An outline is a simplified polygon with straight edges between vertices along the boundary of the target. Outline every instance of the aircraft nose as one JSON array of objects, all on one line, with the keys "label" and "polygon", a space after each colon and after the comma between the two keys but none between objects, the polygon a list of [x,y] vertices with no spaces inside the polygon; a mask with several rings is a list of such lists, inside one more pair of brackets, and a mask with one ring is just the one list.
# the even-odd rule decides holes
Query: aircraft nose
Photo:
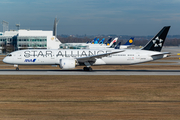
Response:
[{"label": "aircraft nose", "polygon": [[12,62],[11,58],[5,57],[3,60],[4,63],[11,63]]},{"label": "aircraft nose", "polygon": [[3,60],[3,61],[5,64],[7,60],[6,56]]}]

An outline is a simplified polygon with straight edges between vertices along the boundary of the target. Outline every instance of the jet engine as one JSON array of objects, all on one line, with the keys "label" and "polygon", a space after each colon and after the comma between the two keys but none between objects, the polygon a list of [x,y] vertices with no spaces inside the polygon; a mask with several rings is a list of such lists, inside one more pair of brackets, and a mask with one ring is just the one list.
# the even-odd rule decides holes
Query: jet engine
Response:
[{"label": "jet engine", "polygon": [[62,58],[64,59],[60,59],[60,68],[63,69],[71,69],[75,68],[75,67],[77,64],[77,60],[76,60],[72,58],[73,59],[69,58]]}]

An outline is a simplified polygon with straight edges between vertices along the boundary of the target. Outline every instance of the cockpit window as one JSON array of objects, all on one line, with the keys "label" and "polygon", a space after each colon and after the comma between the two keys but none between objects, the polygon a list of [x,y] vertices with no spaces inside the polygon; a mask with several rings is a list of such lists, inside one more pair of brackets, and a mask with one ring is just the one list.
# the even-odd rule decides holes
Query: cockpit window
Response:
[{"label": "cockpit window", "polygon": [[11,54],[7,54],[7,56],[11,57],[13,55]]}]

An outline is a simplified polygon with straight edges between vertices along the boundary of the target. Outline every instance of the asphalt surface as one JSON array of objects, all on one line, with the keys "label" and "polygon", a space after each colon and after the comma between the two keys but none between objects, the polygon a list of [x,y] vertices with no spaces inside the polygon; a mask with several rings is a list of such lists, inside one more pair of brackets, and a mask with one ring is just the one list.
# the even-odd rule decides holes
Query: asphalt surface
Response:
[{"label": "asphalt surface", "polygon": [[180,70],[100,70],[86,71],[80,70],[82,69],[76,70],[27,70],[23,69],[18,71],[12,70],[0,70],[0,75],[180,75]]}]

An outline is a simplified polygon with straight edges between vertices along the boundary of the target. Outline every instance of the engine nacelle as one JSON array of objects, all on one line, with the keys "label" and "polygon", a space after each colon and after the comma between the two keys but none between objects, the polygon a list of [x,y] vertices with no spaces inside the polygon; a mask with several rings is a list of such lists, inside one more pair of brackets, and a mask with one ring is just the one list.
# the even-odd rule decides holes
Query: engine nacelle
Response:
[{"label": "engine nacelle", "polygon": [[60,59],[60,68],[63,69],[71,69],[75,68],[76,64],[77,66],[77,61],[76,60],[72,58],[73,59],[69,58],[62,58],[64,59]]}]

